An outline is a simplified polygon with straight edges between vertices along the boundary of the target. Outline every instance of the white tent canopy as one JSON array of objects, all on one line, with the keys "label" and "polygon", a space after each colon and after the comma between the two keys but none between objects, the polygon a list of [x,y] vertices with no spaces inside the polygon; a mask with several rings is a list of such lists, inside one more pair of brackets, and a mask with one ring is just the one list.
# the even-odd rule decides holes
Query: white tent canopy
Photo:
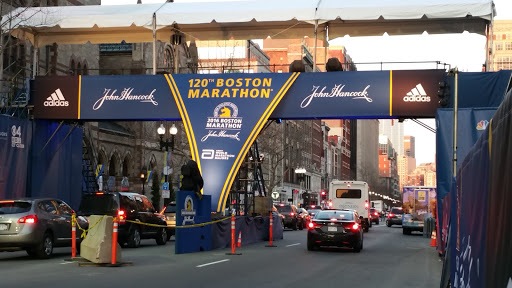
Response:
[{"label": "white tent canopy", "polygon": [[[103,6],[71,6],[19,8],[11,12],[11,16],[3,17],[2,29],[11,30],[14,36],[27,39],[39,46],[54,43],[66,44],[97,43],[118,43],[124,40],[129,43],[150,42],[156,39],[168,42],[174,25],[190,39],[207,40],[242,39],[262,39],[270,36],[274,38],[301,38],[305,36],[314,37],[316,24],[323,30],[328,27],[328,35],[330,39],[346,35],[355,36],[368,36],[381,35],[386,32],[390,35],[421,34],[425,31],[431,34],[448,33],[459,33],[466,30],[473,33],[485,34],[487,25],[495,14],[492,0],[343,0],[247,0],[243,1],[209,2],[179,2],[173,3]],[[319,37],[324,39],[327,33],[320,33]]]}]

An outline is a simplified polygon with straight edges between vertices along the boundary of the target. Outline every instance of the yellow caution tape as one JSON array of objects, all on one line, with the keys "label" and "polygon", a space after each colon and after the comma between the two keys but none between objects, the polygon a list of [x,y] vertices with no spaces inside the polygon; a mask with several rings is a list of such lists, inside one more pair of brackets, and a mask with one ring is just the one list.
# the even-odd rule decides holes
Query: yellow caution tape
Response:
[{"label": "yellow caution tape", "polygon": [[[228,217],[212,221],[203,223],[189,225],[177,226],[174,228],[182,228],[197,227],[204,226],[219,222],[223,221],[230,218],[232,216]],[[150,226],[157,227],[170,227],[166,225],[161,225],[145,223],[137,221],[126,220],[126,222],[128,222],[137,224]]]},{"label": "yellow caution tape", "polygon": [[[208,222],[190,225],[177,226],[174,228],[182,228],[197,227],[204,226],[223,221],[231,218],[231,216]],[[108,215],[103,215],[95,224],[91,226],[87,229],[83,229],[78,223],[76,220],[76,218],[74,214],[71,220],[76,222],[77,227],[81,230],[82,230],[81,238],[85,237],[87,232],[89,231],[99,223],[103,218],[107,216]],[[170,226],[164,225],[153,224],[141,222],[140,221],[124,220],[127,222],[143,225],[155,227],[161,227],[166,228]]]},{"label": "yellow caution tape", "polygon": [[79,224],[77,220],[76,223],[76,224],[79,229],[82,230],[81,238],[85,238],[86,235],[88,231],[89,231],[94,227],[105,217],[107,216],[105,215],[103,215],[95,224],[89,227],[87,228],[89,229],[83,229]]}]

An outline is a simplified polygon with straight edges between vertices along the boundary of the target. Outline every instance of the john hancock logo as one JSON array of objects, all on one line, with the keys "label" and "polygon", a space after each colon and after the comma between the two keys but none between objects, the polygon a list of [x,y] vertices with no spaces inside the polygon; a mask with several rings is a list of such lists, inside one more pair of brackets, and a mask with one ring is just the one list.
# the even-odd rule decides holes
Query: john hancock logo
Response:
[{"label": "john hancock logo", "polygon": [[226,138],[234,139],[240,142],[239,135],[240,131],[242,127],[242,118],[238,117],[238,107],[234,104],[230,102],[223,102],[216,107],[213,112],[213,117],[208,117],[206,125],[207,134],[202,137],[201,140],[202,142],[206,141],[209,137]]},{"label": "john hancock logo", "polygon": [[477,130],[484,130],[488,127],[489,123],[490,122],[486,120],[482,120],[479,122],[478,123],[476,127]]},{"label": "john hancock logo", "polygon": [[24,148],[24,144],[22,143],[21,132],[21,126],[19,126],[13,125],[11,129],[12,137],[11,136],[11,141],[12,147],[14,147],[22,149]]}]

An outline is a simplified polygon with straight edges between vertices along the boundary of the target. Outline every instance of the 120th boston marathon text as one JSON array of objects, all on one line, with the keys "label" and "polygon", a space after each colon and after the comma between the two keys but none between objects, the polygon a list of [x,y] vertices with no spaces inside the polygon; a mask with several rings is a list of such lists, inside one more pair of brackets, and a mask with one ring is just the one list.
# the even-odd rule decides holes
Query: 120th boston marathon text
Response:
[{"label": "120th boston marathon text", "polygon": [[272,78],[236,78],[238,79],[229,78],[227,79],[189,79],[189,85],[188,98],[265,98],[269,98],[270,94],[274,89],[266,87],[271,87]]}]

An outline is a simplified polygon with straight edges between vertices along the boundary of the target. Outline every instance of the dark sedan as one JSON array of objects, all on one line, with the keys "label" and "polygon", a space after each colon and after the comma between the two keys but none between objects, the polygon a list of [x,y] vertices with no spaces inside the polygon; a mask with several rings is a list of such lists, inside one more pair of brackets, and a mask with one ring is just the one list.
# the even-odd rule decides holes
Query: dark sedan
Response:
[{"label": "dark sedan", "polygon": [[307,248],[309,251],[322,246],[348,247],[353,248],[355,252],[360,252],[363,247],[363,233],[360,221],[359,216],[354,210],[325,210],[317,213],[310,223],[308,225]]},{"label": "dark sedan", "polygon": [[[71,221],[74,210],[62,200],[50,198],[36,199],[32,198],[28,199],[10,200],[4,200],[0,201],[0,251],[7,251],[26,250],[28,254],[42,258],[50,258],[54,247],[71,246],[71,236],[72,232]],[[87,220],[81,217],[77,217],[78,224],[83,228],[87,229],[88,225]],[[81,233],[78,230],[76,234],[77,240],[77,247],[79,247]]]},{"label": "dark sedan", "polygon": [[402,225],[403,209],[402,207],[393,207],[390,212],[387,216],[386,223],[387,226],[390,227],[393,225]]}]

